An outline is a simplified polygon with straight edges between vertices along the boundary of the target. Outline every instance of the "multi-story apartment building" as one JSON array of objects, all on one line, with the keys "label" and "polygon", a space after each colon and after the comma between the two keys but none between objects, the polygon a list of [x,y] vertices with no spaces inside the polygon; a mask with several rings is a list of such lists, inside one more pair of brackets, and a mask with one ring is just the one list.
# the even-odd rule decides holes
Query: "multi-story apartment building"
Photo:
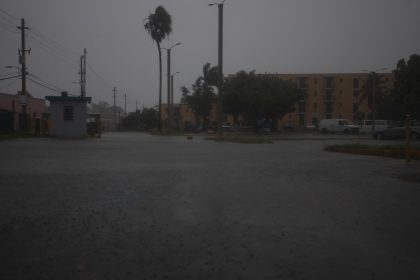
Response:
[{"label": "multi-story apartment building", "polygon": [[[351,73],[343,74],[333,73],[331,74],[278,74],[280,79],[291,81],[296,83],[298,87],[306,92],[306,99],[300,101],[296,106],[296,110],[284,116],[280,122],[282,126],[301,127],[312,124],[316,125],[319,120],[327,118],[343,118],[355,121],[359,119],[368,118],[370,113],[367,103],[367,99],[361,99],[362,93],[362,87],[368,76],[368,73]],[[393,73],[380,73],[379,75],[384,82],[385,91],[389,91],[393,85]]]},{"label": "multi-story apartment building", "polygon": [[[310,74],[265,74],[268,75],[275,75],[280,79],[293,82],[297,84],[298,88],[306,92],[306,99],[299,101],[296,105],[296,111],[286,114],[279,122],[279,127],[285,127],[302,128],[309,125],[316,125],[320,120],[328,118],[344,118],[353,121],[370,118],[370,110],[367,104],[367,99],[361,99],[362,93],[362,88],[368,77],[368,73],[333,73],[329,74],[315,73]],[[186,122],[196,125],[194,115],[186,104],[176,104],[174,113],[182,128]],[[394,79],[392,73],[380,73],[379,75],[384,82],[381,86],[386,88],[385,93],[392,88]],[[162,103],[162,120],[167,119],[167,105]],[[210,121],[216,121],[216,106],[213,106],[210,116]],[[225,116],[225,120],[232,121],[232,116]]]}]

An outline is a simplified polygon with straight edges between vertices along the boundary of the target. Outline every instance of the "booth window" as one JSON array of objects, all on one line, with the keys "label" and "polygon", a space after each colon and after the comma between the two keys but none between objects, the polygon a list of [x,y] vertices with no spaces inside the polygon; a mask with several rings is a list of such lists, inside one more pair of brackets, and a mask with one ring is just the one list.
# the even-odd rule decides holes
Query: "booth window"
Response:
[{"label": "booth window", "polygon": [[64,107],[64,113],[63,118],[64,116],[64,121],[73,121],[74,119],[74,110],[73,106],[67,106],[69,105],[65,106]]}]

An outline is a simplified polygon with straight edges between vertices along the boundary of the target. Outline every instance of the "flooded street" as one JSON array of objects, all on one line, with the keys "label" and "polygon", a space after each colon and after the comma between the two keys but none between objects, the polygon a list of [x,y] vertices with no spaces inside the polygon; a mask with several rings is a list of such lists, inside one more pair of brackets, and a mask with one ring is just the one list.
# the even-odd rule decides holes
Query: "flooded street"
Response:
[{"label": "flooded street", "polygon": [[324,152],[323,147],[338,140],[292,140],[276,141],[272,144],[253,145],[213,142],[197,137],[190,141],[183,137],[163,137],[132,133],[108,133],[102,139],[64,140],[33,138],[0,142],[0,257],[2,264],[0,279],[420,279],[420,183],[400,180],[401,175],[419,172],[420,164],[396,159]]}]

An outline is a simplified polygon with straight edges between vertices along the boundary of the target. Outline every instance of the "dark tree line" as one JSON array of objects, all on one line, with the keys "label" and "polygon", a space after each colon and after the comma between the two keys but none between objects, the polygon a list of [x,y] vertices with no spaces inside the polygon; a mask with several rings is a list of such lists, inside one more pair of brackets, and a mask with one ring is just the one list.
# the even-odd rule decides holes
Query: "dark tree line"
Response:
[{"label": "dark tree line", "polygon": [[267,122],[271,124],[271,129],[276,131],[278,120],[288,113],[295,111],[297,102],[306,98],[305,93],[297,87],[296,83],[282,80],[275,75],[255,74],[255,71],[248,72],[244,71],[240,71],[235,75],[227,79],[225,83],[225,89],[223,99],[223,112],[234,115],[234,122],[239,123],[239,116],[242,116],[244,124],[249,125],[258,126],[258,123]]},{"label": "dark tree line", "polygon": [[420,56],[416,54],[412,54],[407,62],[405,59],[400,59],[395,70],[393,70],[394,78],[394,83],[392,88],[387,88],[381,76],[373,72],[369,74],[367,80],[363,83],[361,93],[362,91],[361,100],[362,101],[367,99],[369,109],[372,110],[373,100],[373,91],[375,94],[375,110],[377,119],[403,120],[408,113],[412,119],[420,120]]},{"label": "dark tree line", "polygon": [[122,118],[121,123],[121,128],[124,130],[140,130],[144,131],[152,129],[158,127],[158,111],[153,108],[143,108],[142,110],[138,110],[134,112],[129,113],[126,117]]},{"label": "dark tree line", "polygon": [[[240,115],[242,118],[242,124],[257,127],[259,123],[271,123],[271,130],[275,130],[279,119],[289,112],[293,112],[298,101],[304,99],[305,95],[294,83],[282,80],[277,77],[270,75],[258,75],[253,71],[249,72],[241,71],[235,75],[224,80],[224,91],[222,105],[223,113],[233,115],[235,125],[239,123]],[[180,88],[183,93],[183,102],[187,103],[189,107],[195,114],[197,123],[201,121],[206,126],[211,107],[216,101],[216,93],[214,92],[217,82],[217,67],[211,67],[208,62],[203,68],[203,75],[199,77],[193,85],[191,93],[185,86]]]}]

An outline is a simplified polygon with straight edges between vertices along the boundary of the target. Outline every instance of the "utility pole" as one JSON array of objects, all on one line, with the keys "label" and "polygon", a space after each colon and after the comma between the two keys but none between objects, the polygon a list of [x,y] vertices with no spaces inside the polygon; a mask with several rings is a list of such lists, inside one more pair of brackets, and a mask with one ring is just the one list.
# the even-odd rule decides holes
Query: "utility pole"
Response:
[{"label": "utility pole", "polygon": [[220,4],[218,4],[218,15],[219,21],[218,28],[219,26],[218,35],[218,72],[219,76],[218,83],[218,104],[217,108],[218,128],[218,136],[221,137],[222,135],[222,106],[223,84],[223,5],[224,1]]},{"label": "utility pole", "polygon": [[22,123],[19,122],[19,127],[20,125],[21,130],[26,130],[28,125],[27,114],[27,97],[28,99],[26,88],[26,53],[27,51],[30,55],[30,49],[26,51],[25,40],[25,30],[30,28],[26,27],[25,26],[25,21],[23,17],[21,20],[21,26],[16,28],[21,29],[21,48],[19,51],[19,62],[21,65],[22,78],[21,91],[19,98],[22,107],[22,112],[23,116]]},{"label": "utility pole", "polygon": [[[217,126],[218,136],[221,137],[222,135],[222,106],[223,84],[223,7],[225,0],[221,3],[217,4],[218,8],[218,85],[217,114]],[[214,3],[208,5],[210,6],[217,5]]]},{"label": "utility pole", "polygon": [[84,60],[83,56],[83,54],[80,58],[80,74],[79,72],[80,76],[80,95],[82,96],[84,95],[83,90],[83,58]]},{"label": "utility pole", "polygon": [[124,107],[124,117],[128,116],[127,115],[126,106],[127,101],[126,94],[125,92],[124,97],[124,102],[125,100]]},{"label": "utility pole", "polygon": [[372,130],[371,133],[373,138],[375,134],[375,120],[376,114],[375,116],[376,106],[376,75],[377,77],[376,72],[371,72],[372,76],[372,128],[371,126]]},{"label": "utility pole", "polygon": [[171,125],[172,127],[173,117],[174,110],[173,105],[173,87],[174,75],[171,75],[171,89],[170,93],[171,91],[170,98],[170,105],[171,111],[170,109],[171,115]]},{"label": "utility pole", "polygon": [[171,48],[168,48],[167,51],[167,107],[168,119],[168,133],[172,132],[171,131],[171,116],[170,99],[170,83],[171,85],[170,78],[170,71],[171,67],[170,63],[171,59]]},{"label": "utility pole", "polygon": [[86,95],[86,56],[87,52],[85,47],[84,49],[83,62],[83,97],[87,96]]},{"label": "utility pole", "polygon": [[117,119],[116,104],[116,87],[114,87],[113,90],[113,99],[114,115],[114,123],[116,129],[117,127]]},{"label": "utility pole", "polygon": [[81,92],[81,96],[84,97],[86,96],[86,56],[87,52],[85,47],[84,50],[84,52],[80,59],[80,78]]}]

